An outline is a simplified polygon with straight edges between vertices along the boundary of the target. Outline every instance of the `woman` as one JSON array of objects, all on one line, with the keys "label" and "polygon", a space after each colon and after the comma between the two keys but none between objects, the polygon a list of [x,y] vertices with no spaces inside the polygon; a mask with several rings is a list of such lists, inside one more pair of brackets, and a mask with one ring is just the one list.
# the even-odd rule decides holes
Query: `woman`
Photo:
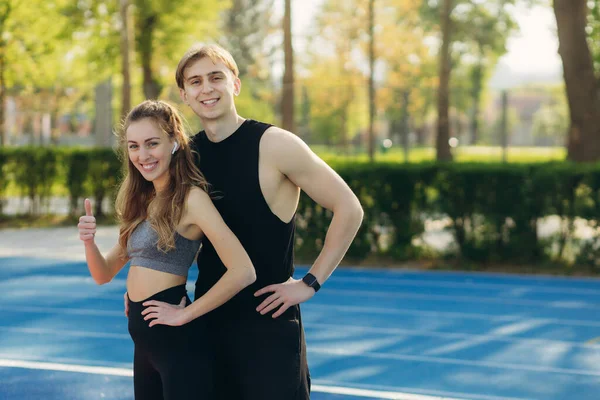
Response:
[{"label": "woman", "polygon": [[[130,261],[127,283],[129,330],[135,345],[134,362],[134,388],[136,400],[212,399],[212,360],[209,343],[200,339],[204,333],[202,316],[221,305],[255,280],[255,272],[249,257],[238,240],[225,224],[209,197],[207,183],[195,165],[181,119],[173,107],[164,102],[148,100],[140,104],[128,114],[119,135],[120,147],[123,151],[128,171],[117,195],[116,208],[120,226],[119,242],[103,257],[94,242],[96,223],[91,211],[92,206],[89,200],[85,200],[86,216],[82,216],[78,225],[80,238],[84,242],[87,263],[93,279],[99,284],[107,283]],[[190,304],[185,287],[188,272],[204,235],[211,241],[228,270],[207,293]],[[172,309],[165,310],[152,307],[154,300],[173,304]],[[197,343],[207,343],[204,348]]]}]

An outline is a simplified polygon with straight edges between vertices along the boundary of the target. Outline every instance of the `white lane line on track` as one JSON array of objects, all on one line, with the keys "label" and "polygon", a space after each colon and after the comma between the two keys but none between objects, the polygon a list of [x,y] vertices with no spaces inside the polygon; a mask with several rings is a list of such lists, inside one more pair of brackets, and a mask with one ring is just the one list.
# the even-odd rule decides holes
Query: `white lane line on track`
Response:
[{"label": "white lane line on track", "polygon": [[457,359],[453,358],[424,356],[402,354],[355,351],[337,348],[310,346],[308,351],[320,354],[347,357],[357,357],[375,359],[380,359],[402,361],[414,361],[428,363],[455,365],[481,367],[496,369],[507,369],[513,371],[521,371],[562,374],[586,376],[600,377],[600,370],[595,371],[567,368],[561,368],[511,363],[504,363],[484,361]]},{"label": "white lane line on track", "polygon": [[[475,313],[447,312],[410,309],[377,307],[350,306],[330,304],[319,304],[315,302],[311,302],[304,305],[304,310],[321,310],[339,312],[358,313],[404,315],[412,315],[420,317],[426,316],[437,318],[458,318],[482,320],[490,322],[516,322],[526,320],[532,322],[538,323],[595,327],[600,327],[600,321],[579,320],[571,319],[549,318],[541,318],[533,316],[524,315],[506,314],[502,315]],[[6,306],[0,305],[0,310],[9,312],[48,313],[113,317],[124,317],[124,311],[88,309],[61,307],[19,306]]]},{"label": "white lane line on track", "polygon": [[[314,345],[309,347],[309,352],[315,354],[331,356],[352,357],[358,357],[368,359],[381,359],[397,361],[414,361],[424,363],[470,366],[495,369],[502,369],[517,370],[529,372],[550,373],[585,376],[600,376],[600,371],[595,371],[570,368],[561,368],[538,365],[511,363],[494,362],[475,360],[469,360],[446,357],[424,356],[410,354],[371,352],[344,349],[327,346]],[[119,335],[117,339],[129,340],[128,335]],[[85,332],[78,332],[80,337],[84,336]],[[91,332],[96,338],[97,332]]]},{"label": "white lane line on track", "polygon": [[[410,329],[394,328],[386,328],[352,325],[340,325],[323,323],[319,322],[316,326],[305,326],[305,330],[340,329],[347,333],[352,333],[361,334],[370,333],[388,335],[402,335],[419,336],[449,339],[460,339],[494,341],[510,343],[528,344],[534,346],[541,346],[564,345],[576,348],[593,349],[600,349],[600,337],[585,342],[565,341],[548,339],[526,338],[512,336],[508,335],[478,334]],[[28,327],[0,326],[0,331],[6,332],[39,335],[53,335],[90,338],[115,339],[123,339],[130,340],[130,335],[123,333],[105,333],[93,331],[78,331],[59,329]]]}]

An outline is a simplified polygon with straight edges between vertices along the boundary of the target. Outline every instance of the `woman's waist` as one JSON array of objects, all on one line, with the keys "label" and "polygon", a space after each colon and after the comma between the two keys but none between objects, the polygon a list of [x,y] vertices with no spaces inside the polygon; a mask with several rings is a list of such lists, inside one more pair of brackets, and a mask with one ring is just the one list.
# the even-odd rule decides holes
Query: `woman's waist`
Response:
[{"label": "woman's waist", "polygon": [[182,276],[138,266],[130,266],[127,280],[127,291],[130,301],[137,302],[146,301],[151,297],[167,289],[183,285],[184,289],[187,281],[187,276]]},{"label": "woman's waist", "polygon": [[187,295],[186,284],[182,284],[163,289],[153,294],[138,301],[133,300],[129,291],[127,294],[127,298],[129,309],[129,316],[140,314],[146,307],[144,303],[148,301],[153,300],[175,305],[181,302],[182,298],[186,297],[186,306],[190,304],[189,298]]}]

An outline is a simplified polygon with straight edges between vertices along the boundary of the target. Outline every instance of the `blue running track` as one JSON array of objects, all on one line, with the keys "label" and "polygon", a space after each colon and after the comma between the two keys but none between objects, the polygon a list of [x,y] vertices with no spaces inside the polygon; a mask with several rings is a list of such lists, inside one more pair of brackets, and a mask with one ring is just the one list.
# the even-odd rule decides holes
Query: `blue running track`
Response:
[{"label": "blue running track", "polygon": [[[372,399],[427,400],[451,399],[456,400],[600,400],[600,280],[491,274],[345,268],[340,267],[316,296],[302,306],[313,386],[313,400],[367,400]],[[131,372],[133,348],[123,310],[126,269],[112,283],[99,287],[90,279],[85,263],[35,258],[0,258],[0,400],[90,400],[133,400]],[[197,269],[193,266],[188,289],[192,291]],[[299,267],[298,277],[307,270]]]}]

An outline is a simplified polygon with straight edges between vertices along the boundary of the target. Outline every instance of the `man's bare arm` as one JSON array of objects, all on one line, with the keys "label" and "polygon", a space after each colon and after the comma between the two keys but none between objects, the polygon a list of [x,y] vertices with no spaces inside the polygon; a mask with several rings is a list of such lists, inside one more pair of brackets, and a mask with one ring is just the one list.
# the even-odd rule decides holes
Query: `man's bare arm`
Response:
[{"label": "man's bare arm", "polygon": [[264,144],[263,150],[267,152],[269,159],[273,160],[279,171],[295,184],[317,203],[323,207],[333,212],[333,218],[326,235],[323,248],[310,270],[321,284],[325,282],[343,258],[362,223],[363,211],[359,200],[346,183],[337,173],[322,160],[299,138],[295,135],[279,128],[273,127],[266,132],[263,138]]}]

